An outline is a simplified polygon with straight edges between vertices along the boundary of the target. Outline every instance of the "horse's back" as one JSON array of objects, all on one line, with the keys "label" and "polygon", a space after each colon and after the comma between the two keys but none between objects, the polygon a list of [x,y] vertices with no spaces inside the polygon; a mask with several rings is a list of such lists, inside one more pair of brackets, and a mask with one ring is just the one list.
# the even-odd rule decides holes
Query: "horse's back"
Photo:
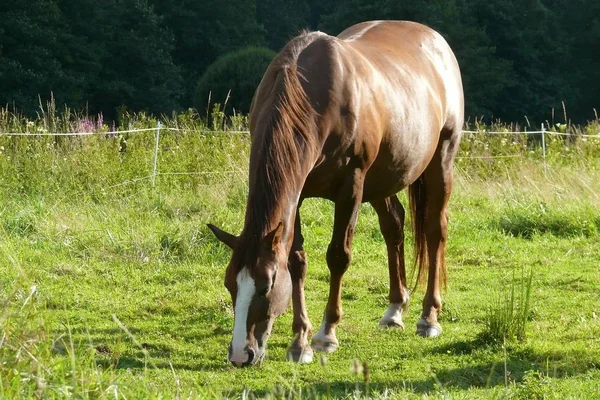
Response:
[{"label": "horse's back", "polygon": [[[389,80],[405,87],[415,83],[414,78],[420,78],[427,87],[427,92],[439,95],[444,111],[440,116],[446,125],[447,120],[458,116],[462,118],[464,106],[461,76],[459,67],[456,59],[446,40],[436,31],[424,25],[408,21],[371,21],[355,25],[340,33],[338,37],[361,54],[381,73],[387,76]],[[416,88],[412,94],[419,94]]]},{"label": "horse's back", "polygon": [[[443,131],[459,137],[463,122],[463,95],[460,71],[455,56],[444,38],[429,27],[414,22],[398,21],[374,21],[359,24],[347,29],[337,37],[345,43],[347,57],[353,59],[369,73],[355,74],[359,81],[362,74],[363,97],[367,99],[361,120],[365,122],[358,129],[369,130],[369,124],[383,127],[380,133],[369,133],[382,135],[377,157],[371,166],[365,182],[365,199],[388,195],[402,189],[417,179],[430,162],[438,146]],[[379,118],[384,118],[376,124],[370,122]]]},{"label": "horse's back", "polygon": [[363,201],[386,197],[398,192],[418,178],[433,157],[443,130],[458,135],[462,124],[463,99],[460,72],[455,57],[443,37],[428,27],[417,23],[397,21],[373,21],[359,24],[349,28],[336,37],[314,33],[298,53],[297,62],[299,80],[318,117],[319,133],[324,140],[322,154],[308,178],[303,193],[305,197],[323,197],[334,199],[351,165],[362,164],[368,171],[364,185]]}]

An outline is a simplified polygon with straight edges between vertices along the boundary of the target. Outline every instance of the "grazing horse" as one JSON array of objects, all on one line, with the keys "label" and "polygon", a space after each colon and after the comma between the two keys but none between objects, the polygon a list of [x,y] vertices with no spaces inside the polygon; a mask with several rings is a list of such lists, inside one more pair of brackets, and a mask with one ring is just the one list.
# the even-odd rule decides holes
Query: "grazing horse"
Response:
[{"label": "grazing horse", "polygon": [[[418,279],[428,276],[421,317],[417,324],[417,334],[427,337],[437,337],[442,330],[438,320],[441,304],[440,285],[445,282],[445,249],[447,237],[447,206],[453,179],[453,161],[459,144],[463,122],[463,93],[460,72],[455,56],[442,36],[426,26],[411,22],[391,21],[373,21],[352,26],[336,37],[319,32],[306,32],[291,40],[271,63],[255,93],[250,112],[251,149],[249,169],[249,191],[243,231],[239,237],[208,225],[218,239],[234,250],[226,271],[225,284],[231,295],[234,308],[233,336],[228,355],[234,366],[251,365],[264,358],[266,343],[275,319],[293,303],[293,341],[286,357],[298,363],[312,362],[313,350],[332,351],[337,349],[336,327],[342,318],[341,297],[342,278],[350,264],[352,242],[361,202],[368,202],[375,208],[387,249],[390,281],[389,306],[378,324],[383,327],[403,327],[402,314],[409,302],[404,259],[404,231],[405,211],[395,194],[408,187],[415,242]],[[304,288],[307,267],[299,211],[303,198],[324,197],[335,203],[333,234],[326,255],[330,276],[330,289],[322,323],[309,345],[311,326],[305,305]]]}]

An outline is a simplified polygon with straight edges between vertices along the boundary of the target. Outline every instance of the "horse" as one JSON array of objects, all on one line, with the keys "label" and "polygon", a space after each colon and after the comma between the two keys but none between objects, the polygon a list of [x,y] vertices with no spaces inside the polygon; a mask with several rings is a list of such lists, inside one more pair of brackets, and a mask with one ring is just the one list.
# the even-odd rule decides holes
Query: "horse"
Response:
[{"label": "horse", "polygon": [[[404,254],[404,233],[405,211],[396,194],[407,187],[415,240],[415,259],[417,280],[427,280],[421,316],[417,324],[417,335],[436,338],[443,331],[437,319],[442,305],[440,286],[446,283],[445,247],[447,240],[447,207],[453,180],[453,161],[459,145],[464,118],[464,101],[460,70],[455,56],[443,36],[425,25],[406,21],[370,21],[351,26],[336,37],[320,32],[303,32],[289,42],[269,65],[253,97],[250,114],[251,147],[249,165],[249,189],[242,233],[238,237],[208,224],[215,236],[234,251],[223,281],[231,295],[234,311],[233,337],[228,350],[228,360],[236,366],[252,365],[262,360],[274,321],[292,303],[294,337],[285,357],[297,363],[311,363],[315,351],[335,352],[339,345],[335,330],[342,317],[341,297],[342,279],[350,264],[352,243],[361,203],[369,202],[376,211],[387,250],[390,283],[389,304],[378,326],[405,328],[402,318],[409,301]],[[329,293],[320,329],[313,335],[305,303],[304,286],[307,269],[299,210],[305,198],[323,197],[334,203],[334,230],[325,256],[330,275]]]}]

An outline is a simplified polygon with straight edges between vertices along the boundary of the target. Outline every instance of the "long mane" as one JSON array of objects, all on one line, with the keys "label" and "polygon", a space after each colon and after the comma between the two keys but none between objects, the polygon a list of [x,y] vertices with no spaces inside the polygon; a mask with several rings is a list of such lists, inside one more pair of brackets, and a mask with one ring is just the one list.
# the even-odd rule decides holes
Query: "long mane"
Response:
[{"label": "long mane", "polygon": [[305,156],[313,150],[316,140],[315,112],[298,79],[297,62],[298,56],[319,34],[303,33],[288,44],[270,65],[254,96],[251,114],[252,143],[249,172],[249,191],[244,230],[242,234],[243,264],[252,268],[258,257],[260,242],[281,221],[271,221],[270,217],[277,214],[282,202],[286,204],[295,203],[298,199],[305,175],[310,167],[307,163],[310,158]]}]

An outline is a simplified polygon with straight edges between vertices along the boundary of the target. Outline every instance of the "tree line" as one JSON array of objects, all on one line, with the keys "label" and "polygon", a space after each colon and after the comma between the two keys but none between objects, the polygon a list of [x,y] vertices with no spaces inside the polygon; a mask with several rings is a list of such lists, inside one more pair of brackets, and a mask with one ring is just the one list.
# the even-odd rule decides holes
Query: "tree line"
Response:
[{"label": "tree line", "polygon": [[404,19],[425,23],[442,33],[454,50],[461,66],[465,88],[467,116],[509,121],[538,123],[550,119],[554,108],[557,121],[563,122],[563,102],[569,118],[578,123],[593,119],[600,91],[600,3],[595,0],[258,0],[77,0],[12,0],[0,3],[0,104],[33,114],[39,107],[39,98],[47,99],[52,92],[58,103],[95,113],[101,112],[110,117],[121,107],[134,111],[142,110],[159,114],[187,108],[193,105],[194,90],[204,71],[220,56],[249,47],[265,47],[277,52],[292,37],[303,29],[319,30],[335,35],[352,24],[371,19]]}]

